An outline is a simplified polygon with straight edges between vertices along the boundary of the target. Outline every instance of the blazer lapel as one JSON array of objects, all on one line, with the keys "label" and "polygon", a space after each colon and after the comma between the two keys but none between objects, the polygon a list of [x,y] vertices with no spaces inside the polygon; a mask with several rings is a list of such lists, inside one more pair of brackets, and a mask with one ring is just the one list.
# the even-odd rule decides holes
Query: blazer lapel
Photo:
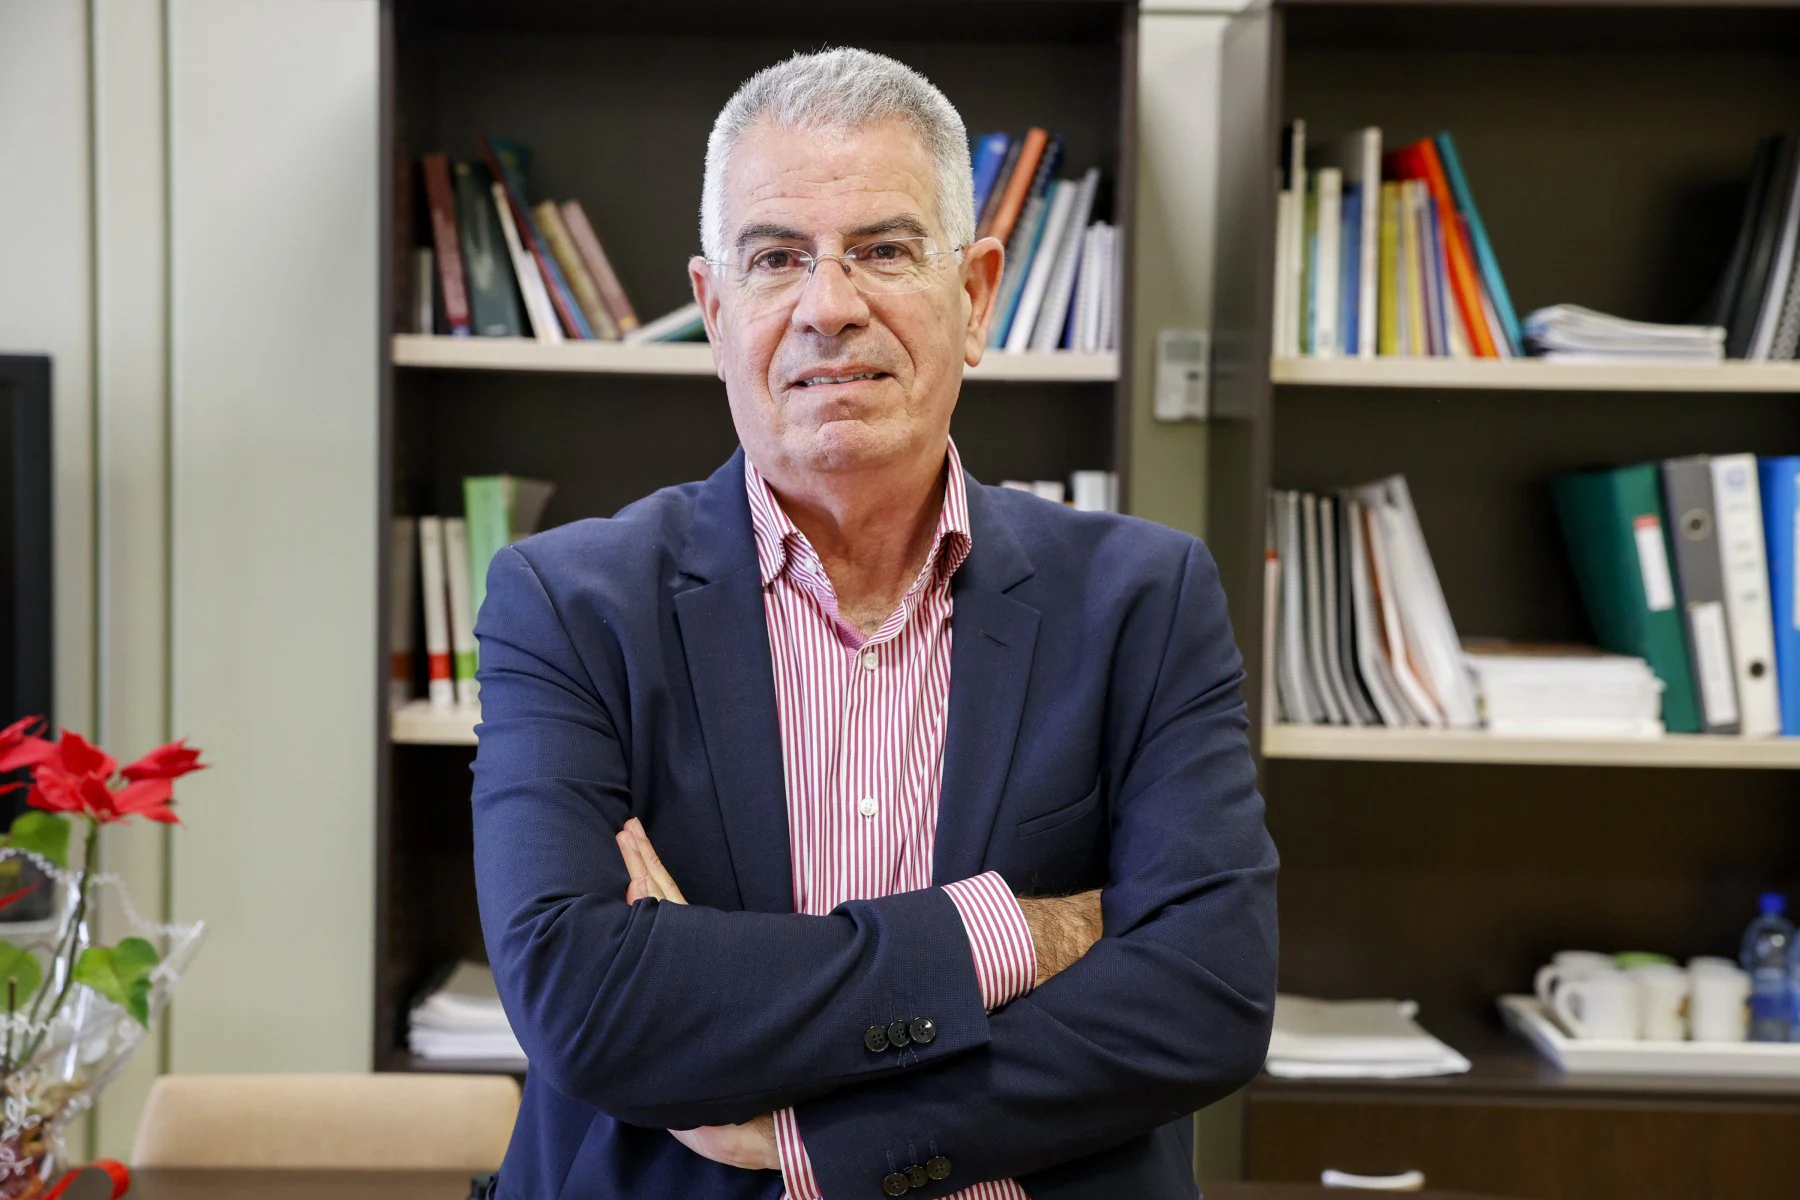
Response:
[{"label": "blazer lapel", "polygon": [[932,879],[937,886],[979,874],[985,861],[1004,785],[1014,751],[1032,665],[1039,620],[1039,610],[1006,593],[1032,574],[1032,566],[1012,530],[980,484],[967,479],[972,550],[953,580],[951,687]]},{"label": "blazer lapel", "polygon": [[703,485],[696,502],[681,568],[698,583],[674,596],[687,668],[742,904],[749,911],[793,912],[793,897],[785,783],[768,634],[740,450]]}]

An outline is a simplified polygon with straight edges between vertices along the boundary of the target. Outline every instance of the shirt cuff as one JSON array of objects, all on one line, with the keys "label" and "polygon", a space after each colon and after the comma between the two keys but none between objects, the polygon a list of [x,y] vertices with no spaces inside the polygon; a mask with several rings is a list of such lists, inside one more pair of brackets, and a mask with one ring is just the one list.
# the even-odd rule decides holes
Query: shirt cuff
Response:
[{"label": "shirt cuff", "polygon": [[997,872],[987,872],[973,878],[948,884],[944,888],[960,913],[969,941],[984,1007],[990,1012],[1032,991],[1036,971],[1035,946],[1021,907],[1003,878]]},{"label": "shirt cuff", "polygon": [[777,1147],[787,1200],[824,1200],[814,1175],[810,1158],[802,1141],[794,1109],[790,1107],[774,1112],[773,1117]]}]

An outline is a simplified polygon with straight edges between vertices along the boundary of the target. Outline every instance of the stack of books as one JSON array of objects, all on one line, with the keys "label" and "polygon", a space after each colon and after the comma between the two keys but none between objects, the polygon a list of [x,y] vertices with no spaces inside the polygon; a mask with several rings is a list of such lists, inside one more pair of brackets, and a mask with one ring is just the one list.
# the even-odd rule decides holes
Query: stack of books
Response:
[{"label": "stack of books", "polygon": [[517,141],[481,136],[479,161],[452,161],[443,153],[426,154],[419,164],[431,243],[413,249],[411,331],[460,337],[530,337],[551,345],[568,340],[623,340],[633,342],[695,339],[702,336],[697,312],[678,311],[647,325],[641,324],[582,205],[576,200],[533,200],[529,185],[531,150]]},{"label": "stack of books", "polygon": [[1664,686],[1642,658],[1608,654],[1586,646],[1542,645],[1472,640],[1465,644],[1466,660],[1474,676],[1485,728],[1496,734],[1545,737],[1611,738],[1656,737],[1664,732],[1660,714]]},{"label": "stack of books", "polygon": [[447,978],[411,1009],[408,1032],[409,1051],[422,1058],[451,1064],[474,1062],[508,1064],[524,1071],[527,1060],[502,1008],[490,968],[484,965],[461,961]]},{"label": "stack of books", "polygon": [[1090,353],[1117,350],[1121,243],[1116,226],[1094,218],[1099,205],[1100,174],[1091,168],[1078,180],[1057,179],[1064,152],[1063,137],[1033,127],[1021,138],[998,132],[983,136],[972,150],[977,237],[996,237],[1007,248],[1002,283],[990,329],[989,346],[1009,352],[1066,350]]},{"label": "stack of books", "polygon": [[433,710],[478,709],[476,618],[485,599],[487,572],[494,555],[511,543],[536,531],[555,485],[508,475],[466,477],[463,481],[465,516],[405,516],[394,518],[390,559],[390,703],[397,708],[416,696],[415,629],[423,629],[426,698]]},{"label": "stack of books", "polygon": [[1715,363],[1724,359],[1727,331],[1721,326],[1666,325],[1631,321],[1574,305],[1556,305],[1529,313],[1525,321],[1525,338],[1529,352],[1555,362],[1678,364]]},{"label": "stack of books", "polygon": [[1288,723],[1368,726],[1473,728],[1479,726],[1478,700],[1404,477],[1396,476],[1329,496],[1289,491],[1272,492],[1264,644],[1272,649],[1275,713]]},{"label": "stack of books", "polygon": [[1766,458],[1739,454],[1720,456],[1698,455],[1612,469],[1561,475],[1552,481],[1553,498],[1581,596],[1601,647],[1644,659],[1662,684],[1662,723],[1671,733],[1737,734],[1754,737],[1800,734],[1800,596],[1795,589],[1796,532],[1800,530],[1800,456]]},{"label": "stack of books", "polygon": [[1731,358],[1758,360],[1793,360],[1800,349],[1800,135],[1790,134],[1765,138],[1756,148],[1746,204],[1730,259],[1714,296],[1710,314],[1711,323],[1728,329],[1727,352]]},{"label": "stack of books", "polygon": [[1525,354],[1522,330],[1451,135],[1443,132],[1384,153],[1380,128],[1359,129],[1328,148],[1308,150],[1306,122],[1296,120],[1284,131],[1281,164],[1283,175],[1277,203],[1274,353],[1279,357],[1427,356],[1509,358]]}]

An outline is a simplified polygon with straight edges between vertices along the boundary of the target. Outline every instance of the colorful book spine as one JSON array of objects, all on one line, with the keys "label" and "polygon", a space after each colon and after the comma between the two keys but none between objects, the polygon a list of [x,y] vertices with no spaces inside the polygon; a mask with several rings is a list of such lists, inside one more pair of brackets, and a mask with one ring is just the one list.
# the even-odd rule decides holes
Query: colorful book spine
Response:
[{"label": "colorful book spine", "polygon": [[453,681],[448,600],[442,520],[436,516],[420,516],[418,520],[421,589],[423,604],[429,704],[436,709],[449,709],[455,706],[455,689]]},{"label": "colorful book spine", "polygon": [[570,200],[560,206],[562,216],[575,246],[598,288],[604,305],[621,335],[639,328],[640,321],[584,210],[578,201]]},{"label": "colorful book spine", "polygon": [[1429,190],[1439,213],[1445,251],[1445,264],[1451,291],[1476,357],[1498,357],[1494,332],[1488,329],[1481,300],[1481,282],[1478,276],[1475,255],[1465,240],[1461,223],[1456,220],[1457,204],[1435,141],[1424,139],[1408,147],[1410,168],[1416,171]]},{"label": "colorful book spine", "polygon": [[1345,355],[1355,355],[1363,342],[1362,310],[1363,280],[1363,191],[1360,184],[1345,184],[1341,206],[1340,327]]},{"label": "colorful book spine", "polygon": [[1499,319],[1502,332],[1513,357],[1522,356],[1524,352],[1521,326],[1501,273],[1496,255],[1475,203],[1473,194],[1451,135],[1441,131],[1434,139],[1441,165],[1460,217],[1466,226],[1487,298]]},{"label": "colorful book spine", "polygon": [[1795,573],[1800,570],[1800,456],[1766,457],[1758,460],[1763,509],[1763,522],[1769,578],[1769,596],[1772,612],[1781,725],[1783,735],[1800,735],[1800,590]]},{"label": "colorful book spine", "polygon": [[548,344],[562,344],[564,336],[535,261],[523,247],[502,185],[497,182],[492,185],[495,209],[521,293],[527,319],[537,341]]},{"label": "colorful book spine", "polygon": [[564,224],[560,210],[554,202],[545,200],[534,207],[533,216],[559,268],[568,282],[577,303],[599,340],[618,340],[619,331],[603,301],[598,286],[581,259],[569,230]]},{"label": "colorful book spine", "polygon": [[441,153],[425,155],[422,163],[442,298],[451,335],[465,337],[473,333],[456,222],[453,186],[447,156]]},{"label": "colorful book spine", "polygon": [[1402,316],[1406,353],[1417,357],[1431,353],[1424,283],[1425,256],[1419,199],[1415,185],[1408,181],[1401,183],[1401,230],[1404,283],[1402,291]]},{"label": "colorful book spine", "polygon": [[1401,270],[1400,239],[1399,184],[1392,182],[1382,182],[1379,189],[1379,233],[1380,243],[1378,261],[1378,350],[1382,356],[1397,356],[1402,353],[1400,322]]},{"label": "colorful book spine", "polygon": [[1001,200],[1016,169],[1017,162],[1023,150],[1024,145],[1023,138],[1012,139],[983,204],[977,208],[976,237],[989,236]]},{"label": "colorful book spine", "polygon": [[522,145],[479,135],[478,141],[492,176],[502,184],[521,243],[537,265],[555,309],[569,337],[595,341],[595,335],[578,306],[571,290],[545,245],[529,209],[526,182],[528,151]]},{"label": "colorful book spine", "polygon": [[458,229],[474,333],[479,336],[519,337],[523,328],[516,288],[507,251],[492,204],[491,194],[480,168],[464,162],[453,164]]},{"label": "colorful book spine", "polygon": [[414,603],[416,574],[419,561],[416,520],[409,516],[393,517],[391,529],[390,560],[389,633],[390,703],[397,707],[412,700],[414,666]]},{"label": "colorful book spine", "polygon": [[1012,140],[1004,131],[987,134],[982,140],[973,157],[973,208],[976,215],[982,213],[989,195],[995,186]]},{"label": "colorful book spine", "polygon": [[992,226],[987,232],[1004,243],[1008,240],[1025,204],[1041,158],[1050,140],[1048,132],[1041,128],[1033,127],[1026,133],[1017,163],[996,210]]},{"label": "colorful book spine", "polygon": [[447,517],[442,520],[455,701],[459,706],[474,707],[478,702],[476,673],[478,648],[474,633],[474,611],[471,601],[471,564],[467,527],[463,517]]}]

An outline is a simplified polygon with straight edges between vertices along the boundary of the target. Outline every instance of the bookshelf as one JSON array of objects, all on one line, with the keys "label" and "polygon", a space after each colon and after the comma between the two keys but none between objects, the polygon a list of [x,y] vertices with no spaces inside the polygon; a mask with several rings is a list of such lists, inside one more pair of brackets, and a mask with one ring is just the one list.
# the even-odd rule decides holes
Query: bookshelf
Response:
[{"label": "bookshelf", "polygon": [[[403,334],[393,337],[392,354],[395,367],[429,369],[714,377],[714,365],[710,347],[703,343],[566,342],[551,345],[524,338],[467,338]],[[973,382],[1114,383],[1119,377],[1119,356],[1115,353],[1031,352],[1012,354],[991,350],[979,366],[968,371],[966,378]]]},{"label": "bookshelf", "polygon": [[1635,742],[1496,737],[1487,733],[1265,725],[1260,711],[1266,494],[1270,486],[1324,492],[1398,472],[1407,476],[1458,632],[1543,641],[1591,641],[1544,483],[1554,471],[1707,452],[1792,453],[1800,444],[1800,366],[1757,364],[1659,368],[1431,359],[1272,360],[1276,155],[1282,123],[1302,117],[1319,145],[1371,124],[1392,147],[1446,128],[1453,132],[1518,311],[1565,301],[1647,321],[1688,322],[1729,256],[1755,140],[1800,113],[1800,8],[1786,4],[1279,1],[1232,18],[1223,42],[1222,119],[1212,421],[1207,448],[1208,529],[1251,678],[1246,690],[1271,830],[1282,853],[1282,990],[1325,997],[1401,996],[1419,1001],[1422,1024],[1476,1060],[1471,1074],[1444,1083],[1257,1081],[1246,1093],[1244,1159],[1250,1179],[1315,1181],[1324,1167],[1374,1174],[1425,1169],[1430,1187],[1568,1199],[1783,1194],[1792,1185],[1776,1155],[1756,1157],[1724,1183],[1721,1146],[1758,1128],[1789,1145],[1800,1135],[1800,1098],[1725,1080],[1706,1092],[1670,1090],[1645,1079],[1598,1089],[1545,1072],[1500,1026],[1493,998],[1526,986],[1535,967],[1559,948],[1652,949],[1672,954],[1732,953],[1761,889],[1800,894],[1800,740],[1677,737]]},{"label": "bookshelf", "polygon": [[[649,320],[687,301],[706,135],[719,108],[742,79],[798,50],[845,43],[892,54],[927,74],[957,105],[972,132],[1042,126],[1065,135],[1064,178],[1098,165],[1104,178],[1100,210],[1122,225],[1121,345],[1131,345],[1131,241],[1135,169],[1136,7],[1122,0],[921,0],[872,38],[865,16],[836,7],[788,0],[749,5],[710,0],[676,6],[584,6],[541,0],[497,6],[482,0],[388,0],[383,9],[383,306],[382,529],[395,514],[458,514],[463,476],[504,472],[556,483],[543,525],[608,514],[662,486],[706,477],[737,444],[707,346],[444,338],[409,334],[410,248],[427,227],[413,201],[418,156],[432,150],[473,159],[477,132],[512,137],[533,147],[532,185],[542,197],[580,199],[640,316]],[[377,671],[383,717],[378,799],[373,1061],[379,1070],[427,1069],[404,1050],[404,1017],[418,990],[446,961],[485,958],[475,905],[468,798],[476,716],[466,711],[435,713],[421,701],[389,711],[385,671]],[[1131,366],[1127,355],[991,354],[970,379],[952,429],[966,466],[982,480],[1064,478],[1075,469],[1114,469],[1129,504]],[[388,596],[380,597],[381,662],[387,662]],[[383,536],[380,579],[391,585],[390,539]]]}]

